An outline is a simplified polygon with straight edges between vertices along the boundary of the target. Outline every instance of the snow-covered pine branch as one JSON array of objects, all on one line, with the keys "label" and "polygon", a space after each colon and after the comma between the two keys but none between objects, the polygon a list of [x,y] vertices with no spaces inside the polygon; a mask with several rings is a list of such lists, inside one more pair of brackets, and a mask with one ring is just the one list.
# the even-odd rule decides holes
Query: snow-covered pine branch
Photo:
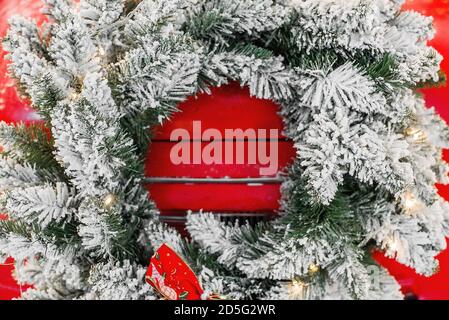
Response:
[{"label": "snow-covered pine branch", "polygon": [[151,243],[154,249],[156,250],[164,243],[170,246],[176,252],[182,254],[184,241],[180,234],[175,230],[162,223],[154,221],[148,221],[147,225],[145,229],[146,236]]},{"label": "snow-covered pine branch", "polygon": [[218,261],[226,265],[230,265],[236,262],[240,254],[241,246],[245,246],[245,244],[235,241],[235,233],[239,232],[239,228],[230,226],[223,225],[217,217],[210,213],[205,213],[202,212],[194,214],[192,213],[188,214],[186,227],[195,242],[196,242],[206,249],[212,254],[219,254]]},{"label": "snow-covered pine branch", "polygon": [[151,287],[145,281],[145,277],[146,269],[140,265],[133,263],[128,260],[121,262],[117,262],[111,261],[107,263],[102,263],[94,265],[90,271],[88,281],[92,288],[87,294],[81,297],[81,299],[92,300],[156,300],[157,296]]},{"label": "snow-covered pine branch", "polygon": [[0,192],[4,192],[13,188],[22,187],[32,186],[38,184],[42,182],[41,178],[34,168],[27,164],[21,164],[16,161],[11,159],[7,159],[0,157]]},{"label": "snow-covered pine branch", "polygon": [[54,136],[58,155],[63,162],[68,176],[72,178],[76,187],[82,195],[98,195],[102,196],[119,188],[120,182],[127,165],[135,159],[132,140],[120,129],[118,119],[105,118],[88,103],[80,101],[78,102],[61,103],[57,111],[53,114],[52,125],[52,132]]},{"label": "snow-covered pine branch", "polygon": [[217,43],[226,43],[230,40],[244,34],[251,37],[261,33],[275,30],[284,24],[288,19],[291,12],[290,8],[275,3],[271,0],[246,0],[248,1],[231,0],[215,1],[200,1],[188,11],[186,26],[187,30],[195,37],[208,39],[211,38]]},{"label": "snow-covered pine branch", "polygon": [[71,0],[42,0],[44,4],[42,11],[45,14],[50,18],[59,23],[64,21],[69,15],[71,15],[73,9],[72,2]]},{"label": "snow-covered pine branch", "polygon": [[7,193],[5,208],[12,219],[22,219],[31,222],[37,223],[43,228],[54,222],[61,222],[64,218],[69,221],[73,218],[75,209],[76,201],[73,196],[67,185],[63,183],[56,183],[56,186],[47,185],[24,188],[17,188]]},{"label": "snow-covered pine branch", "polygon": [[136,254],[133,249],[137,244],[129,244],[133,229],[131,225],[126,225],[120,210],[116,208],[107,209],[102,206],[100,201],[93,199],[86,199],[79,206],[76,216],[80,223],[78,233],[81,238],[82,244],[85,250],[89,252],[92,256],[101,258],[118,257],[116,258],[132,256]]},{"label": "snow-covered pine branch", "polygon": [[153,109],[157,115],[156,119],[160,122],[168,117],[175,110],[176,104],[182,101],[196,90],[197,76],[200,66],[200,49],[195,49],[187,39],[179,38],[158,39],[149,37],[137,48],[128,52],[124,59],[118,63],[119,82],[116,95],[124,108],[124,112],[133,113],[141,113],[149,109]]},{"label": "snow-covered pine branch", "polygon": [[244,48],[237,48],[228,52],[219,52],[211,56],[206,58],[202,72],[206,79],[210,79],[213,83],[220,84],[225,83],[231,79],[238,81],[243,85],[248,85],[251,95],[262,99],[287,100],[292,96],[292,87],[290,83],[293,77],[293,71],[285,67],[282,57],[271,57],[261,58],[257,57],[253,54],[244,54]]},{"label": "snow-covered pine branch", "polygon": [[[351,63],[346,63],[334,69],[332,65],[328,66],[330,70],[322,69],[327,67],[326,65],[318,66],[316,70],[305,70],[304,78],[298,83],[298,90],[301,90],[302,104],[314,109],[327,110],[337,108],[353,110],[362,113],[371,115],[376,114],[386,114],[386,99],[378,90],[374,82],[365,75],[356,67]],[[301,74],[303,70],[297,70]]]}]

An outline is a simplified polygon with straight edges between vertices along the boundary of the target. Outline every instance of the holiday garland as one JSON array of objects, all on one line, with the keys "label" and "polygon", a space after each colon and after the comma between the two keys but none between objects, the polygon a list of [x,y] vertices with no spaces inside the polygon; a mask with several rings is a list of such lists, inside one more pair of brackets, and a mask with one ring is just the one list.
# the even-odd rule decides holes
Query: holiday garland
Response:
[{"label": "holiday garland", "polygon": [[[41,125],[0,125],[0,145],[4,148],[0,162],[1,211],[8,212],[9,220],[0,222],[0,253],[15,258],[19,281],[35,286],[23,294],[24,299],[152,299],[158,297],[144,281],[146,267],[152,252],[165,242],[181,255],[198,274],[204,290],[234,299],[325,298],[399,298],[398,286],[386,272],[375,267],[369,256],[374,246],[426,276],[437,270],[436,254],[446,246],[445,236],[449,234],[449,206],[439,198],[433,184],[447,181],[447,166],[441,161],[441,149],[449,146],[449,130],[414,90],[419,87],[439,82],[440,55],[425,43],[434,35],[431,19],[412,12],[400,11],[401,0],[306,0],[302,1],[244,0],[82,0],[77,5],[65,0],[45,0],[49,22],[41,27],[21,17],[13,18],[4,46],[10,52],[11,70],[23,95],[29,98],[45,123]],[[254,226],[222,223],[217,216],[207,213],[189,213],[187,227],[192,239],[188,241],[159,221],[158,212],[143,185],[143,165],[150,140],[149,128],[170,118],[179,103],[191,96],[233,81],[249,87],[251,95],[280,103],[287,128],[286,135],[294,141],[298,157],[284,178],[281,218]]]}]

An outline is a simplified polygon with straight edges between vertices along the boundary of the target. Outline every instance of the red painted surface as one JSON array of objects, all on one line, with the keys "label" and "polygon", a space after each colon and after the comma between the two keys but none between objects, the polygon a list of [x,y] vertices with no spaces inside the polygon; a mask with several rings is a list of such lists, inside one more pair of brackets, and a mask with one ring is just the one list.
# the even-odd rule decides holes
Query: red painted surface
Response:
[{"label": "red painted surface", "polygon": [[[149,163],[151,160],[151,165],[147,166],[145,175],[151,177],[184,177],[207,178],[205,177],[217,178],[230,177],[237,178],[260,177],[260,169],[268,166],[262,163],[256,157],[256,164],[248,164],[248,141],[242,141],[243,148],[245,156],[245,162],[242,164],[225,164],[225,159],[224,157],[226,148],[233,148],[235,159],[236,149],[235,142],[227,141],[223,143],[222,148],[223,150],[221,160],[223,164],[200,165],[182,164],[174,165],[170,159],[170,151],[177,142],[161,142],[157,141],[152,143],[148,155]],[[278,141],[279,154],[277,171],[282,171],[291,161],[296,156],[296,151],[292,147],[292,143],[287,141]],[[210,144],[210,142],[201,142],[202,148]],[[194,146],[189,142],[182,142],[182,144],[190,144],[190,150]],[[269,146],[270,142],[267,142],[267,149],[269,150]],[[267,176],[276,176],[274,174]]]},{"label": "red painted surface", "polygon": [[192,97],[178,106],[179,112],[171,119],[156,129],[154,140],[170,140],[170,135],[172,131],[178,128],[187,129],[192,137],[192,122],[195,120],[201,120],[203,130],[210,128],[214,128],[220,131],[224,136],[224,129],[239,128],[243,130],[250,129],[278,129],[281,133],[283,129],[282,119],[275,114],[279,111],[279,107],[273,102],[269,100],[256,99],[250,96],[248,88],[241,88],[237,83],[232,84],[212,89],[212,94],[201,94],[196,97]]},{"label": "red painted surface", "polygon": [[[12,266],[13,261],[10,257],[5,261],[0,261],[0,300],[9,300],[20,296],[20,288],[14,278],[12,274],[14,268],[13,264]],[[0,220],[4,220],[7,219],[7,215],[0,215]]]},{"label": "red painted surface", "polygon": [[[172,118],[161,126],[155,129],[155,134],[147,158],[146,177],[208,178],[237,178],[260,177],[259,168],[268,166],[259,163],[249,164],[248,159],[248,141],[241,141],[244,145],[245,162],[240,164],[173,164],[170,158],[171,148],[179,142],[169,142],[172,130],[182,128],[187,130],[193,139],[192,121],[201,121],[202,130],[213,128],[221,132],[225,137],[225,129],[278,129],[280,134],[283,129],[282,118],[278,115],[279,107],[271,101],[250,97],[248,89],[234,83],[218,88],[212,88],[212,94],[201,94],[196,97],[192,97],[178,106],[179,110]],[[187,210],[201,210],[219,212],[232,212],[253,213],[268,212],[273,214],[279,209],[280,189],[280,184],[249,185],[245,184],[193,184],[173,183],[169,184],[152,184],[148,185],[151,196],[164,216],[176,212],[183,216]],[[293,161],[296,152],[291,141],[282,140],[278,142],[278,163],[277,172],[280,172]],[[232,145],[235,155],[236,141],[219,141],[215,143],[222,143],[223,152],[222,157],[223,163],[226,146]],[[210,141],[201,143],[202,147],[208,145]],[[189,142],[181,142],[190,144],[190,148],[193,153],[193,145]],[[267,150],[269,150],[269,144],[274,142],[267,141]]]},{"label": "red painted surface", "polygon": [[[24,291],[30,287],[28,286],[19,286],[14,276],[14,264],[13,266],[14,261],[11,257],[5,260],[7,261],[0,261],[0,300],[9,300],[20,297],[22,291]],[[0,214],[0,220],[6,220],[8,216]]]},{"label": "red painted surface", "polygon": [[[33,111],[28,102],[18,97],[16,88],[15,81],[6,75],[9,62],[4,59],[6,53],[1,46],[0,53],[0,121],[5,121],[9,123],[14,122],[31,122],[38,119],[38,115]],[[21,15],[37,19],[40,24],[45,20],[40,12],[40,8],[42,5],[40,0],[0,0],[0,39],[4,37],[8,28],[8,19],[14,15]]]},{"label": "red painted surface", "polygon": [[202,209],[205,211],[222,212],[240,212],[244,213],[249,212],[274,212],[279,209],[280,189],[280,184],[271,184],[255,186],[236,184],[160,184],[150,187],[151,198],[154,199],[159,209],[163,211],[169,211],[174,210],[181,211],[183,216],[187,210],[198,211]]},{"label": "red painted surface", "polygon": [[20,293],[20,288],[15,280],[13,276],[14,268],[13,263],[13,259],[9,258],[2,264],[0,264],[0,300],[9,300],[15,298],[20,297],[21,291]]}]

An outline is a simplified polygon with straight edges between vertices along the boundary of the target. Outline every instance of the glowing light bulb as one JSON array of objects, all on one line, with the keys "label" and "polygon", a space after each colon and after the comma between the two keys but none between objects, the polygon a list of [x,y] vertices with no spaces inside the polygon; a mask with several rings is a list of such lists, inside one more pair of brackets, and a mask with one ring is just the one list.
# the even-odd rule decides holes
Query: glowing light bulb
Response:
[{"label": "glowing light bulb", "polygon": [[103,205],[106,209],[110,209],[114,207],[118,202],[117,196],[116,195],[111,193],[111,194],[106,195],[103,199]]},{"label": "glowing light bulb", "polygon": [[101,46],[98,48],[98,52],[100,56],[105,56],[106,54],[106,53],[105,49]]},{"label": "glowing light bulb", "polygon": [[288,289],[289,295],[291,298],[296,299],[304,299],[306,290],[309,285],[309,284],[297,277],[295,277],[290,284]]},{"label": "glowing light bulb", "polygon": [[406,192],[403,197],[403,205],[405,210],[410,213],[418,209],[420,204],[419,200],[416,198],[414,194],[410,192]]},{"label": "glowing light bulb", "polygon": [[68,95],[70,96],[68,96],[70,100],[77,100],[79,97],[79,93],[78,93],[74,90]]},{"label": "glowing light bulb", "polygon": [[411,138],[413,141],[418,142],[422,142],[426,140],[427,138],[427,137],[426,133],[422,130],[418,128],[412,127],[405,129],[405,134],[406,136]]},{"label": "glowing light bulb", "polygon": [[400,251],[401,249],[401,245],[399,240],[394,237],[393,235],[388,238],[387,243],[388,249],[396,253]]},{"label": "glowing light bulb", "polygon": [[320,271],[320,267],[319,266],[315,264],[311,264],[308,268],[308,273],[309,275],[313,275],[319,272]]}]

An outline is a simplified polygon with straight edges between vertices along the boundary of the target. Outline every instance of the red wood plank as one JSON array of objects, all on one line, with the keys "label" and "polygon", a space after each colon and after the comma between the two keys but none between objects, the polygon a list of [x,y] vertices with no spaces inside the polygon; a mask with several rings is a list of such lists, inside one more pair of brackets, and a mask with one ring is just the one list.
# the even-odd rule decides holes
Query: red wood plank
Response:
[{"label": "red wood plank", "polygon": [[204,130],[211,128],[217,129],[224,135],[226,129],[239,128],[243,130],[250,129],[278,129],[280,134],[282,134],[283,128],[283,123],[281,118],[278,114],[279,110],[279,106],[271,100],[258,99],[250,96],[248,88],[241,88],[237,83],[233,83],[217,88],[211,88],[212,94],[201,94],[191,97],[186,101],[178,105],[179,112],[175,113],[170,120],[166,121],[163,125],[155,128],[153,140],[170,140],[170,136],[173,130],[181,128],[186,130],[193,136],[192,126],[194,121],[201,121],[201,125]]},{"label": "red wood plank", "polygon": [[147,186],[150,193],[150,197],[155,201],[158,208],[164,211],[182,211],[186,212],[187,210],[198,211],[200,210],[218,212],[273,212],[279,209],[280,189],[280,184],[260,185],[240,185],[218,184],[203,184],[199,185],[189,184],[151,184]]},{"label": "red wood plank", "polygon": [[[227,141],[222,143],[222,156],[220,157],[222,164],[203,164],[174,164],[170,157],[170,152],[177,142],[153,142],[149,150],[147,158],[148,160],[145,173],[146,177],[184,177],[203,178],[207,177],[216,178],[229,177],[236,178],[261,177],[260,169],[268,167],[269,163],[262,164],[257,154],[258,147],[251,149],[257,153],[250,156],[255,159],[256,164],[249,164],[248,158],[250,157],[248,151],[249,145],[248,141],[241,142],[244,152],[244,163],[242,164],[225,164],[225,152],[226,148],[233,148],[234,152],[234,163],[235,163],[236,147],[236,142],[229,142]],[[280,172],[286,167],[292,163],[296,155],[296,151],[291,142],[283,141],[278,141],[278,146],[277,167],[276,171]],[[187,142],[180,142],[184,144],[190,143],[190,155],[193,156],[193,143]],[[270,155],[270,144],[273,142],[267,142],[266,149],[266,154]],[[211,144],[208,142],[200,143],[203,151],[205,146]],[[267,175],[268,176],[274,176],[277,174]]]},{"label": "red wood plank", "polygon": [[[282,134],[283,128],[283,122],[279,114],[279,106],[271,100],[256,99],[250,96],[248,88],[241,88],[239,84],[233,83],[228,85],[211,89],[211,94],[202,94],[190,98],[178,106],[180,111],[174,114],[171,120],[154,129],[153,142],[149,149],[145,172],[146,177],[178,177],[201,178],[245,178],[272,177],[293,162],[296,152],[291,141],[287,141]],[[217,212],[250,212],[263,214],[267,212],[274,213],[279,209],[280,189],[280,184],[253,185],[243,184],[189,184],[169,183],[163,184],[157,183],[147,185],[150,195],[165,217],[171,212],[181,212],[202,210]],[[257,133],[256,139],[267,138],[260,135],[262,129],[269,135],[269,129],[275,129],[278,136],[268,138],[280,139],[278,143],[278,163],[272,173],[261,173],[260,168],[268,166],[268,163],[263,164],[259,157],[255,157],[255,163],[248,161],[248,147],[253,140],[244,142],[244,161],[240,163],[232,160],[233,164],[206,164],[202,158],[194,164],[193,157],[193,144],[189,145],[192,157],[189,164],[175,164],[170,157],[170,152],[176,143],[170,142],[172,132],[177,129],[183,129],[188,136],[182,139],[201,141],[211,141],[202,135],[206,129],[215,129],[221,136],[219,140],[226,140],[226,129],[240,129],[244,131],[249,129]],[[221,158],[224,163],[226,145],[237,144],[231,140],[225,142]],[[201,121],[201,129],[196,131],[200,134],[194,134],[194,121]],[[200,152],[210,142],[202,142]],[[249,154],[254,155],[254,150]]]}]

